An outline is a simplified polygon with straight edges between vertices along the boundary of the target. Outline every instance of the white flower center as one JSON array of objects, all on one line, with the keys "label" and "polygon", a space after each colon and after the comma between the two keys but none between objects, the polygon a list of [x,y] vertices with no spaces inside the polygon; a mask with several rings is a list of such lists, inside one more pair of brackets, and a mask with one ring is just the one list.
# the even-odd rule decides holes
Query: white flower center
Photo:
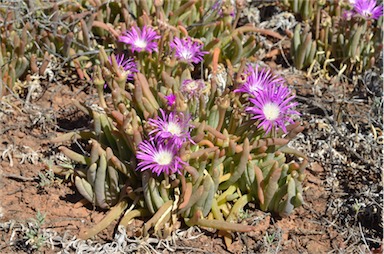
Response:
[{"label": "white flower center", "polygon": [[367,17],[371,17],[372,16],[372,12],[371,14],[370,10],[366,9],[367,10],[363,10],[363,16]]},{"label": "white flower center", "polygon": [[184,58],[182,59],[189,60],[193,57],[192,56],[191,52],[187,49],[183,49],[181,52],[181,56]]},{"label": "white flower center", "polygon": [[181,133],[181,129],[179,125],[178,124],[173,122],[169,122],[167,126],[166,127],[167,131],[172,134],[175,135],[179,135]]},{"label": "white flower center", "polygon": [[172,161],[173,157],[173,153],[171,151],[165,150],[164,150],[157,152],[154,156],[154,160],[157,164],[162,165],[169,165]]},{"label": "white flower center", "polygon": [[147,45],[147,42],[145,40],[141,39],[137,39],[134,43],[135,46],[142,49],[145,49]]},{"label": "white flower center", "polygon": [[275,120],[279,117],[280,113],[280,109],[278,105],[272,102],[268,102],[270,103],[266,103],[263,108],[263,112],[265,116],[266,119],[270,121],[274,121]]}]

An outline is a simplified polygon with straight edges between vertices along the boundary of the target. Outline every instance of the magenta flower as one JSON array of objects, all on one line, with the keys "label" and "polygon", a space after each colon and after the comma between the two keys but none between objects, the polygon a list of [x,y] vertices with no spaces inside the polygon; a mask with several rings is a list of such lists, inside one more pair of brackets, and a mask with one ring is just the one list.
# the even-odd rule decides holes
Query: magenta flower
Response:
[{"label": "magenta flower", "polygon": [[149,133],[150,136],[154,134],[156,135],[150,139],[155,139],[162,143],[172,143],[176,146],[180,148],[185,141],[188,140],[193,143],[190,136],[190,132],[192,127],[189,122],[190,122],[190,117],[186,117],[183,113],[170,112],[168,115],[160,108],[161,116],[159,116],[155,119],[149,119],[148,123],[155,128],[154,130]]},{"label": "magenta flower", "polygon": [[291,118],[292,115],[299,115],[299,113],[292,108],[298,104],[295,102],[290,102],[294,99],[294,95],[290,96],[291,94],[288,88],[284,86],[280,85],[272,85],[267,86],[265,90],[261,90],[255,98],[250,98],[249,100],[253,105],[246,108],[246,111],[254,115],[251,119],[255,119],[259,120],[258,128],[263,127],[267,134],[274,128],[281,128],[285,133],[287,132],[285,124],[286,122],[293,123],[293,121]]},{"label": "magenta flower", "polygon": [[169,174],[180,173],[180,169],[187,164],[178,156],[178,148],[171,143],[163,144],[161,143],[155,144],[153,140],[149,141],[145,140],[138,145],[138,149],[136,157],[140,161],[137,166],[136,170],[144,171],[146,170],[150,170],[158,175],[158,176],[162,173]]},{"label": "magenta flower", "polygon": [[159,39],[160,37],[151,27],[145,26],[141,29],[138,27],[132,27],[130,31],[125,31],[124,35],[123,35],[119,37],[119,41],[124,43],[130,45],[132,52],[136,51],[139,52],[145,51],[150,52],[157,51],[158,44],[155,40]]},{"label": "magenta flower", "polygon": [[188,63],[193,63],[197,64],[203,60],[203,56],[209,52],[203,51],[201,51],[202,46],[201,44],[197,42],[193,42],[191,38],[189,37],[181,39],[176,37],[170,44],[170,47],[175,50],[175,55],[178,60]]},{"label": "magenta flower", "polygon": [[167,105],[171,107],[174,105],[175,105],[176,101],[176,95],[172,94],[171,94],[167,96],[165,96],[165,97],[167,101]]},{"label": "magenta flower", "polygon": [[204,89],[206,85],[205,84],[203,80],[199,79],[200,80],[187,79],[183,81],[180,87],[180,91],[186,98],[186,99],[190,100],[194,99],[197,100],[203,92]]},{"label": "magenta flower", "polygon": [[284,82],[283,78],[275,76],[272,76],[272,75],[271,71],[263,68],[264,69],[259,70],[259,66],[253,67],[252,65],[248,65],[248,67],[246,71],[247,77],[247,78],[244,84],[239,88],[234,90],[234,92],[240,92],[247,93],[255,97],[259,92],[264,90],[268,85],[273,84],[284,83]]},{"label": "magenta flower", "polygon": [[[216,0],[213,5],[210,9],[208,12],[210,16],[214,11],[217,11],[217,16],[221,18],[224,16],[223,9],[223,0]],[[230,10],[232,11],[229,13],[232,18],[234,18],[236,15],[236,11],[234,7]],[[235,5],[234,1],[231,1],[231,4]]]},{"label": "magenta flower", "polygon": [[[134,75],[134,73],[138,72],[136,63],[135,62],[133,58],[130,57],[126,59],[124,54],[120,54],[115,56],[116,61],[119,68],[122,72],[127,75],[127,80],[132,80]],[[110,56],[109,59],[109,60],[112,65],[112,60]]]},{"label": "magenta flower", "polygon": [[344,19],[349,21],[350,20],[355,16],[355,12],[351,10],[344,10],[342,16]]},{"label": "magenta flower", "polygon": [[381,5],[377,5],[376,7],[376,0],[356,0],[354,6],[354,8],[355,12],[359,14],[365,18],[370,19],[370,18],[375,19],[377,20],[379,17],[383,15],[383,6]]}]

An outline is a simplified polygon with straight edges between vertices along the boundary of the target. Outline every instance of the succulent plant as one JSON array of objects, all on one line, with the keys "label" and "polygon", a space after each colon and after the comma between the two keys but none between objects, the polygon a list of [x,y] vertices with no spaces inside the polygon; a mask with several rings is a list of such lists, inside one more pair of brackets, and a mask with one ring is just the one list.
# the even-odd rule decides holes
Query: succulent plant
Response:
[{"label": "succulent plant", "polygon": [[[117,39],[115,54],[108,55],[102,46],[99,52],[100,65],[95,67],[93,80],[99,95],[99,106],[77,105],[94,119],[93,130],[68,133],[52,141],[59,142],[81,139],[89,142],[89,154],[80,154],[61,145],[60,150],[68,157],[82,166],[71,172],[77,188],[84,198],[95,205],[110,210],[103,220],[83,234],[83,238],[90,238],[118,218],[121,226],[138,216],[149,217],[143,228],[143,235],[154,234],[160,237],[166,237],[179,226],[178,220],[182,218],[189,227],[195,225],[217,229],[229,245],[232,231],[249,232],[256,227],[237,223],[239,214],[249,202],[256,202],[263,211],[270,211],[281,216],[286,216],[303,203],[302,183],[305,177],[306,155],[286,146],[303,128],[292,119],[300,114],[293,109],[297,103],[293,102],[294,97],[282,78],[265,69],[260,69],[246,59],[254,53],[255,37],[250,33],[259,31],[251,25],[236,27],[236,18],[243,7],[239,0],[235,10],[228,0],[211,2],[191,0],[181,5],[179,1],[132,1],[121,7],[128,8],[137,20],[123,29]],[[127,48],[136,63],[134,71],[123,64],[121,53]],[[133,80],[127,77],[133,73]],[[111,96],[104,96],[110,90]]]},{"label": "succulent plant", "polygon": [[376,4],[375,0],[358,0],[352,5],[347,1],[335,2],[287,1],[286,5],[290,7],[294,12],[301,14],[302,18],[308,20],[308,22],[303,29],[301,24],[297,24],[292,35],[291,54],[294,64],[297,69],[304,69],[309,68],[309,72],[311,72],[315,63],[319,63],[322,69],[329,72],[328,64],[334,62],[335,66],[339,69],[339,75],[345,71],[348,75],[354,72],[362,73],[363,69],[372,67],[379,53],[381,33],[379,31],[380,24],[382,23],[382,6]]},{"label": "succulent plant", "polygon": [[46,2],[40,3],[38,8],[29,2],[11,1],[3,4],[0,8],[1,21],[5,28],[1,31],[0,66],[0,74],[3,85],[0,90],[0,98],[7,93],[8,89],[20,95],[31,83],[32,77],[45,77],[48,71],[56,72],[59,67],[63,69],[68,73],[75,71],[81,80],[91,80],[92,65],[97,64],[98,46],[106,46],[117,39],[118,35],[114,28],[121,24],[121,20],[128,24],[131,20],[130,15],[124,12],[128,9],[121,9],[117,3],[107,3],[103,1],[82,1],[83,5],[73,2],[67,4]]},{"label": "succulent plant", "polygon": [[316,55],[317,49],[317,45],[316,41],[312,39],[312,34],[309,30],[309,26],[306,26],[302,32],[301,28],[301,24],[297,24],[295,28],[292,40],[291,49],[291,55],[293,59],[294,65],[297,69],[302,69],[310,66],[314,62]]},{"label": "succulent plant", "polygon": [[321,3],[325,1],[315,1],[297,0],[284,0],[283,3],[285,6],[289,6],[292,11],[292,12],[300,14],[303,20],[309,20],[314,18],[314,14],[316,13],[317,7],[318,5],[322,5],[323,4]]}]

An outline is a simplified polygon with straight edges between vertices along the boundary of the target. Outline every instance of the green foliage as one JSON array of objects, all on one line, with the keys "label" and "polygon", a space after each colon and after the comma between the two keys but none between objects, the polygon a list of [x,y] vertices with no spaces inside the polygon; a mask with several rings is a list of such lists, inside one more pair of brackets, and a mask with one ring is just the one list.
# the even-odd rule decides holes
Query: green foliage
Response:
[{"label": "green foliage", "polygon": [[41,214],[39,210],[36,215],[36,218],[32,224],[31,222],[25,236],[26,244],[29,248],[29,249],[34,251],[39,249],[43,246],[46,239],[43,234],[42,229],[42,227],[45,221],[45,214]]},{"label": "green foliage", "polygon": [[271,233],[266,232],[263,238],[264,248],[263,252],[268,253],[279,253],[279,251],[281,247],[282,238],[282,234],[281,229],[275,229],[277,230]]},{"label": "green foliage", "polygon": [[[23,94],[35,77],[46,77],[51,71],[65,66],[76,72],[80,79],[90,80],[91,66],[97,62],[97,46],[106,45],[116,40],[118,34],[109,23],[111,19],[116,27],[119,18],[113,21],[113,17],[120,17],[123,13],[117,13],[121,10],[115,8],[111,14],[110,8],[105,8],[106,3],[95,2],[91,4],[84,2],[84,6],[75,1],[53,3],[49,2],[8,1],[0,6],[0,13],[2,21],[5,25],[0,34],[0,75],[1,79],[0,98],[7,93],[8,89],[18,94]],[[130,23],[130,17],[125,21]]]},{"label": "green foliage", "polygon": [[38,187],[40,190],[44,190],[47,187],[53,186],[52,185],[56,182],[60,180],[55,176],[55,174],[52,170],[48,170],[44,172],[39,172],[38,175]]},{"label": "green foliage", "polygon": [[[244,31],[235,29],[230,13],[234,10],[234,6],[226,3],[222,19],[217,21],[217,11],[210,11],[211,1],[121,1],[82,1],[81,4],[77,1],[53,3],[40,2],[36,6],[24,1],[16,1],[3,4],[0,8],[1,16],[7,26],[1,33],[0,62],[0,76],[2,80],[0,91],[0,98],[7,93],[7,88],[18,94],[22,94],[32,81],[32,76],[46,76],[50,69],[66,66],[76,72],[80,79],[91,81],[94,64],[98,64],[97,53],[100,46],[107,47],[117,41],[119,34],[118,30],[123,31],[136,20],[139,25],[150,23],[152,15],[158,17],[154,24],[167,36],[171,29],[183,34],[187,28],[190,35],[196,38],[205,38],[210,44],[208,49],[218,45],[223,51],[222,56],[235,64],[241,57],[252,55],[257,49],[254,37],[249,37],[244,48],[240,41],[244,38]],[[152,68],[159,59],[152,59]],[[184,29],[178,30],[179,23],[184,25]],[[227,33],[219,33],[222,29],[227,29]],[[159,68],[157,74],[161,74],[162,68]]]},{"label": "green foliage", "polygon": [[[139,26],[157,27],[162,35],[159,41],[159,52],[151,54],[139,53],[137,59],[139,71],[132,82],[127,82],[125,74],[117,64],[113,54],[109,57],[102,46],[99,53],[100,65],[96,67],[93,80],[99,95],[100,107],[77,104],[79,108],[88,113],[93,119],[94,125],[92,130],[67,134],[54,140],[61,142],[82,139],[89,142],[88,154],[80,154],[61,145],[60,151],[81,166],[74,170],[74,182],[79,192],[90,202],[101,208],[110,209],[105,218],[98,224],[80,237],[90,238],[105,228],[113,221],[119,219],[119,225],[126,226],[133,218],[141,216],[149,217],[143,228],[142,235],[154,234],[160,237],[166,237],[180,225],[177,221],[182,218],[188,226],[198,225],[217,229],[224,236],[226,243],[230,243],[230,231],[249,232],[255,227],[236,223],[249,202],[256,202],[262,210],[272,212],[281,216],[286,216],[303,203],[302,186],[307,161],[305,155],[286,146],[303,129],[298,123],[287,126],[288,134],[277,132],[267,135],[244,110],[245,104],[239,93],[234,93],[230,86],[239,87],[243,81],[241,76],[248,58],[255,52],[255,37],[250,33],[259,31],[252,26],[235,27],[242,5],[237,6],[236,15],[232,15],[233,7],[225,0],[220,13],[212,7],[213,2],[192,0],[188,1],[143,1],[124,3],[110,1],[104,5],[108,13],[119,10],[136,18]],[[141,172],[136,170],[138,162],[136,158],[137,147],[151,130],[147,121],[156,117],[160,108],[167,108],[165,96],[176,93],[175,111],[188,113],[193,117],[192,124],[195,128],[191,134],[193,142],[185,142],[180,151],[180,158],[189,164],[178,174],[156,176],[148,170]],[[187,35],[204,42],[204,50],[210,52],[204,57],[203,65],[197,66],[178,62],[174,55],[167,54],[172,38]],[[180,89],[181,82],[191,78],[203,79],[206,87],[198,100],[186,100]],[[125,45],[117,42],[113,47],[122,51]],[[111,91],[111,96],[105,96],[105,83]],[[297,158],[291,161],[287,158]]]},{"label": "green foliage", "polygon": [[321,73],[326,75],[328,71],[333,71],[328,64],[332,62],[339,71],[339,75],[345,72],[348,76],[355,72],[361,73],[365,70],[373,67],[380,54],[379,46],[382,40],[382,34],[379,29],[382,25],[383,16],[378,21],[365,19],[354,14],[350,18],[344,13],[352,8],[346,1],[324,1],[288,0],[284,2],[294,13],[299,14],[302,19],[306,21],[304,28],[300,23],[296,25],[291,41],[291,55],[294,65],[298,69],[308,69],[309,74],[313,71],[315,64],[319,65],[318,69],[324,69]]}]

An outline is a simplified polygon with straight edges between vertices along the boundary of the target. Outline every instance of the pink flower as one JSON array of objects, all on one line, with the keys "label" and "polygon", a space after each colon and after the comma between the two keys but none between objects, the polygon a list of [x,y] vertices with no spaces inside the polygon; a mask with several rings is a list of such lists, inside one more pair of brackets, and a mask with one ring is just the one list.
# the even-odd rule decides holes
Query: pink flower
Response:
[{"label": "pink flower", "polygon": [[[130,57],[126,59],[124,54],[120,54],[115,56],[116,61],[119,69],[127,76],[127,80],[132,80],[134,75],[134,73],[138,71],[137,68],[136,63],[135,63],[133,58],[130,58]],[[110,55],[109,57],[109,61],[112,65],[112,60]],[[107,88],[107,83],[104,84],[104,89]]]},{"label": "pink flower", "polygon": [[[129,57],[127,58],[126,59],[124,54],[119,54],[115,56],[115,58],[118,66],[127,76],[127,80],[132,80],[134,75],[134,73],[138,72],[136,64],[133,58]],[[109,60],[112,65],[112,60],[110,56],[109,59]]]},{"label": "pink flower", "polygon": [[197,100],[203,92],[203,91],[206,86],[203,80],[199,79],[200,80],[187,79],[183,81],[180,87],[180,91],[184,96],[186,99],[190,100],[194,99]]},{"label": "pink flower", "polygon": [[150,52],[157,51],[158,44],[155,40],[159,39],[161,37],[150,27],[145,26],[141,29],[138,27],[132,27],[131,30],[127,31],[123,35],[119,37],[119,41],[124,43],[130,45],[132,52],[136,51],[139,52],[146,51],[150,53]]},{"label": "pink flower", "polygon": [[275,76],[272,75],[271,71],[263,68],[264,69],[259,70],[259,66],[253,67],[252,65],[248,65],[247,72],[246,70],[247,78],[244,84],[239,88],[234,90],[234,92],[241,92],[249,94],[253,97],[255,97],[259,92],[264,90],[267,86],[271,84],[284,83],[284,82],[283,78]]},{"label": "pink flower", "polygon": [[193,63],[197,64],[203,60],[203,56],[209,52],[203,51],[201,51],[202,46],[201,44],[197,42],[193,42],[191,38],[187,37],[182,39],[178,38],[174,38],[174,40],[170,43],[170,47],[175,50],[175,55],[178,60],[188,63]]},{"label": "pink flower", "polygon": [[[192,127],[189,122],[190,122],[190,117],[186,117],[183,113],[171,112],[167,115],[162,109],[160,109],[161,117],[159,116],[155,119],[149,119],[148,123],[156,128],[148,134],[153,137],[150,139],[155,139],[162,143],[171,143],[180,148],[185,141],[188,140],[193,143],[190,136],[190,132]],[[155,134],[155,136],[151,135]]]},{"label": "pink flower", "polygon": [[165,97],[167,101],[167,105],[172,107],[175,103],[176,101],[176,95],[172,94],[171,94],[167,96],[165,96]]},{"label": "pink flower", "polygon": [[251,119],[255,119],[259,120],[258,128],[263,127],[267,134],[274,128],[281,128],[285,132],[287,132],[285,125],[286,122],[293,123],[293,121],[291,118],[292,115],[299,115],[299,113],[292,108],[298,104],[295,102],[290,102],[294,99],[294,95],[290,96],[291,94],[288,88],[284,86],[280,85],[269,84],[265,89],[261,90],[255,98],[250,98],[249,100],[253,105],[246,108],[246,111],[254,115]]},{"label": "pink flower", "polygon": [[344,10],[342,16],[344,19],[349,21],[350,20],[356,15],[354,11],[350,10]]},{"label": "pink flower", "polygon": [[381,5],[377,5],[376,7],[376,0],[356,0],[354,6],[354,11],[359,14],[365,18],[370,19],[370,18],[375,19],[377,20],[379,17],[383,15],[383,6]]},{"label": "pink flower", "polygon": [[157,143],[155,144],[153,140],[149,141],[145,140],[138,145],[138,149],[136,157],[140,161],[137,166],[136,170],[144,171],[146,170],[150,170],[159,176],[162,172],[169,175],[176,173],[180,173],[180,171],[186,163],[179,158],[177,147],[170,143],[165,144],[161,143]]}]

